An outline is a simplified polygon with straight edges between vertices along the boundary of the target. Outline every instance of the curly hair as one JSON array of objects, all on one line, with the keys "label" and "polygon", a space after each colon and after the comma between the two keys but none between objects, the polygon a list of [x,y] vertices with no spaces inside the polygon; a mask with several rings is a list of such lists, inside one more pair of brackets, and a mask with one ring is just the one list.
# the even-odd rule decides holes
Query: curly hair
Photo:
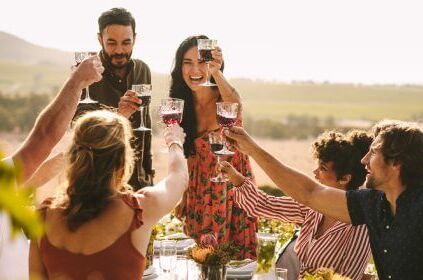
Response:
[{"label": "curly hair", "polygon": [[[169,96],[173,98],[178,98],[184,100],[184,106],[183,117],[181,122],[181,126],[186,134],[186,138],[184,144],[184,153],[186,157],[195,154],[195,150],[194,141],[197,135],[197,120],[194,107],[194,102],[192,92],[191,90],[185,82],[182,75],[182,66],[185,53],[191,48],[198,45],[197,40],[200,39],[208,39],[208,37],[204,35],[197,35],[195,36],[191,36],[185,39],[179,46],[176,52],[172,71],[171,72],[171,83]],[[224,64],[222,64],[221,69],[222,72],[224,68]],[[210,81],[214,83],[213,76]]]},{"label": "curly hair", "polygon": [[379,137],[382,141],[381,151],[386,163],[400,164],[400,179],[403,185],[410,187],[423,187],[423,130],[415,123],[390,120],[383,120],[373,126],[374,138]]},{"label": "curly hair", "polygon": [[344,176],[349,174],[351,175],[351,179],[347,185],[347,190],[354,190],[361,186],[364,182],[367,173],[363,164],[361,164],[361,160],[368,151],[373,138],[369,134],[364,131],[353,130],[346,134],[340,133],[341,132],[330,131],[323,134],[312,144],[313,152],[313,156],[320,161],[325,162],[332,162],[334,171],[338,180],[339,180]]},{"label": "curly hair", "polygon": [[76,122],[72,141],[68,153],[68,160],[67,175],[68,185],[65,193],[61,199],[57,199],[57,204],[64,208],[64,213],[69,230],[74,231],[84,223],[96,218],[108,205],[112,196],[119,190],[128,189],[127,181],[132,173],[134,158],[134,153],[129,142],[132,135],[132,130],[127,119],[115,113],[107,111],[92,111],[80,117]]}]

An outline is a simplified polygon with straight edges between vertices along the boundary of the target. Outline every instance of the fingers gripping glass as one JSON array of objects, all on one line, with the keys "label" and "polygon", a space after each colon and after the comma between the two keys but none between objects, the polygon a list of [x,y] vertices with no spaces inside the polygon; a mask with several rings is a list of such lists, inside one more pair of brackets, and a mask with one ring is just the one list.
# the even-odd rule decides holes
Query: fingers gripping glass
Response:
[{"label": "fingers gripping glass", "polygon": [[140,114],[140,123],[139,127],[134,129],[134,131],[150,131],[151,129],[146,127],[145,124],[145,119],[146,117],[144,113],[144,108],[145,108],[150,104],[151,100],[152,85],[150,84],[139,84],[135,85],[132,85],[132,91],[136,92],[137,97],[141,99],[142,103],[139,108]]},{"label": "fingers gripping glass", "polygon": [[[222,135],[223,133],[225,132],[223,131],[228,129],[234,125],[237,119],[238,111],[238,103],[222,102],[218,102],[217,104],[216,102],[217,110],[217,121],[223,128],[221,131]],[[223,155],[232,155],[235,153],[227,149],[227,145],[226,141],[224,141],[224,145],[222,150],[219,153]]]},{"label": "fingers gripping glass", "polygon": [[184,101],[181,99],[173,98],[169,98],[167,99],[163,99],[161,100],[161,104],[159,108],[159,112],[163,122],[168,127],[169,127],[176,124],[180,124],[182,120],[183,109],[184,107]]},{"label": "fingers gripping glass", "polygon": [[211,150],[217,158],[216,171],[216,176],[210,179],[210,181],[217,183],[227,182],[228,180],[221,171],[219,173],[219,169],[220,161],[221,157],[225,155],[222,152],[224,148],[224,143],[222,135],[218,132],[210,132],[209,135],[209,142],[211,149]]},{"label": "fingers gripping glass", "polygon": [[211,51],[215,49],[217,44],[217,40],[207,39],[198,39],[197,41],[199,57],[200,60],[205,62],[207,66],[206,78],[206,82],[205,82],[199,85],[204,86],[216,86],[216,84],[215,84],[210,81],[209,68],[209,64],[213,59]]},{"label": "fingers gripping glass", "polygon": [[[74,54],[76,65],[77,66],[85,59],[95,55],[97,55],[97,53],[95,52],[75,52]],[[82,104],[98,103],[98,101],[96,101],[90,98],[89,91],[89,87],[88,85],[85,89],[85,94],[86,92],[84,99],[80,100],[79,103]]]}]

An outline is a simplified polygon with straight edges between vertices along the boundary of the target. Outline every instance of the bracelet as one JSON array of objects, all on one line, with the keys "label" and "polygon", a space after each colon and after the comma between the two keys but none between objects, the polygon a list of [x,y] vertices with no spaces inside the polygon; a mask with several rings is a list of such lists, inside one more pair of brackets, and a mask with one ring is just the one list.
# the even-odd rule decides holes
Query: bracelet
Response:
[{"label": "bracelet", "polygon": [[181,142],[181,141],[178,140],[175,140],[171,141],[168,145],[169,150],[170,148],[173,144],[175,144],[181,148],[183,151],[183,146]]}]

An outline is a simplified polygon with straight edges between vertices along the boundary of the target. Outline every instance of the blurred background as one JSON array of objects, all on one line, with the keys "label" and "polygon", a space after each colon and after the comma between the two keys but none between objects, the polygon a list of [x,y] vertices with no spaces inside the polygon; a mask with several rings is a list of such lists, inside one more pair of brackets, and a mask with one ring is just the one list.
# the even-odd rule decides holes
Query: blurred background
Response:
[{"label": "blurred background", "polygon": [[[153,111],[159,99],[168,95],[169,77],[175,51],[181,41],[190,35],[201,33],[218,40],[225,58],[225,74],[241,95],[244,103],[244,123],[247,130],[258,138],[260,143],[286,162],[310,174],[314,164],[310,154],[310,144],[315,136],[327,129],[347,130],[353,128],[368,128],[376,121],[384,118],[423,121],[423,37],[421,31],[423,20],[419,12],[419,1],[357,1],[332,0],[310,1],[301,0],[291,1],[223,1],[201,2],[192,0],[172,1],[98,1],[30,1],[16,0],[2,3],[3,12],[0,24],[0,147],[7,155],[21,143],[40,111],[57,92],[70,72],[74,50],[101,50],[97,40],[98,25],[96,21],[102,12],[113,7],[126,7],[137,20],[137,38],[133,57],[143,59],[153,71]],[[160,180],[166,172],[166,159],[157,116],[153,114],[155,136],[153,140],[154,165],[157,172],[156,181]],[[272,182],[255,165],[254,170],[258,184],[272,186]],[[61,182],[53,180],[50,187],[41,188],[40,197]],[[57,146],[56,151],[66,150],[68,136]]]}]

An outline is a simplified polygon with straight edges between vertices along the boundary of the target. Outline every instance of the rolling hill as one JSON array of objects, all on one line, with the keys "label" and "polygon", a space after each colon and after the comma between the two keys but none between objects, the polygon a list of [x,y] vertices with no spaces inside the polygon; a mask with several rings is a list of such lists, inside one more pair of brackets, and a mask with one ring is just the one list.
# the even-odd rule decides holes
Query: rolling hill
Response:
[{"label": "rolling hill", "polygon": [[[231,82],[242,96],[244,103],[244,113],[253,119],[267,119],[282,121],[289,115],[303,115],[316,117],[320,119],[330,117],[337,119],[353,119],[376,120],[383,118],[408,119],[417,117],[423,118],[423,87],[415,85],[366,85],[301,82],[286,83],[268,82],[245,79],[232,79]],[[25,94],[41,92],[55,93],[69,74],[73,59],[73,53],[43,47],[32,44],[13,35],[0,31],[0,92],[4,94]],[[169,84],[169,74],[153,73],[152,81],[154,94],[152,102],[154,107],[160,98],[167,96]]]}]

